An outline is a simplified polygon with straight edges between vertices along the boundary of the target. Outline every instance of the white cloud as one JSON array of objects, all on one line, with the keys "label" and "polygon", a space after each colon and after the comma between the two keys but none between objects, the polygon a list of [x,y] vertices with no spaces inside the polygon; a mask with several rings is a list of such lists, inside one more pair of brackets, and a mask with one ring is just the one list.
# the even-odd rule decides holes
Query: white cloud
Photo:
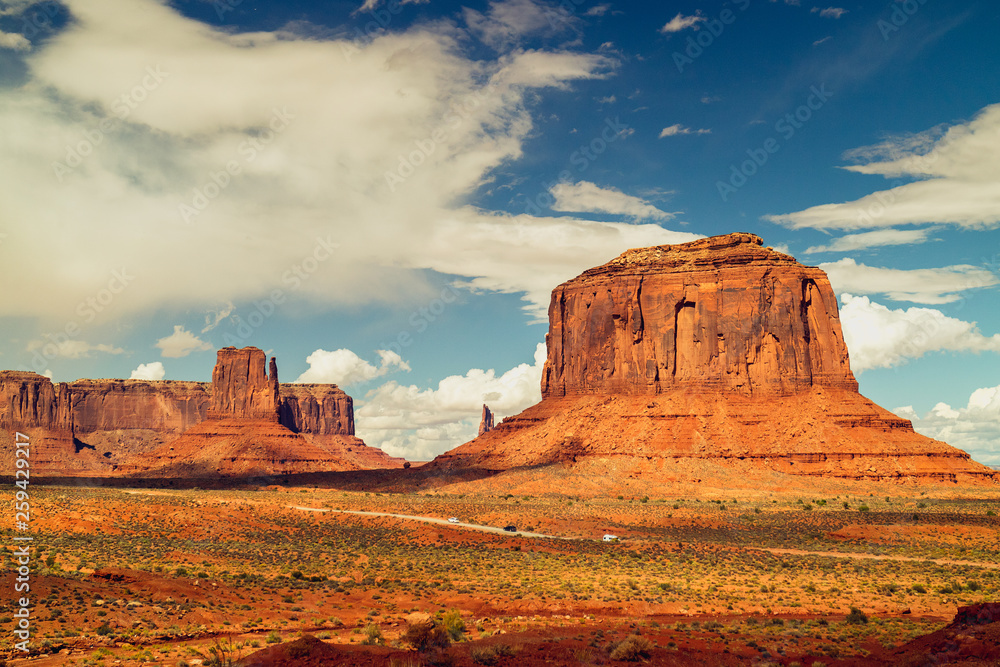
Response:
[{"label": "white cloud", "polygon": [[675,17],[665,24],[659,31],[666,34],[679,32],[688,28],[695,26],[700,22],[706,19],[699,15],[684,16],[679,12]]},{"label": "white cloud", "polygon": [[608,3],[605,3],[592,6],[584,12],[584,16],[603,16],[610,10],[612,5]]},{"label": "white cloud", "polygon": [[193,352],[211,350],[212,344],[201,340],[181,325],[175,325],[172,334],[158,340],[155,346],[161,349],[161,356],[168,358],[183,358]]},{"label": "white cloud", "polygon": [[[364,2],[360,8],[355,12],[370,11],[377,9],[381,5],[385,3],[385,0],[364,0]],[[403,5],[410,4],[424,4],[430,1],[428,0],[399,0],[399,4]]]},{"label": "white cloud", "polygon": [[591,212],[625,216],[635,219],[655,219],[664,220],[672,218],[674,214],[663,211],[638,197],[632,196],[612,187],[601,187],[589,181],[582,181],[575,183],[558,183],[550,188],[550,192],[555,198],[555,203],[551,206],[552,210],[574,212]]},{"label": "white cloud", "polygon": [[1000,153],[994,149],[1000,142],[1000,103],[984,108],[972,121],[954,126],[942,132],[940,126],[919,134],[890,139],[874,147],[866,147],[850,152],[845,156],[866,160],[864,164],[843,167],[857,173],[916,180],[887,190],[877,192],[852,202],[819,205],[796,213],[766,216],[771,221],[793,228],[842,229],[846,230],[928,223],[945,223],[971,229],[992,228],[1000,223]]},{"label": "white cloud", "polygon": [[211,311],[205,315],[205,325],[200,333],[206,333],[216,328],[220,323],[231,315],[235,310],[235,305],[231,302],[229,302],[217,310]]},{"label": "white cloud", "polygon": [[[442,20],[380,35],[364,43],[272,33],[230,34],[186,17],[158,1],[68,0],[73,22],[25,57],[29,80],[0,97],[0,179],[5,183],[0,216],[6,222],[4,248],[45,247],[56,271],[36,273],[29,253],[13,251],[0,266],[0,281],[12,285],[29,270],[35,277],[34,290],[13,292],[0,302],[0,316],[36,317],[62,324],[81,302],[106,288],[111,271],[126,267],[136,276],[103,317],[119,317],[178,307],[202,310],[263,297],[276,288],[289,289],[283,278],[313,252],[317,238],[333,237],[340,246],[336,261],[325,262],[288,297],[321,309],[375,302],[398,303],[427,298],[434,292],[426,270],[454,274],[481,288],[524,294],[531,313],[544,312],[552,286],[630,247],[684,241],[694,237],[651,226],[512,216],[461,204],[501,165],[518,159],[535,126],[528,102],[541,90],[606,76],[616,62],[606,56],[567,50],[511,50],[484,60],[461,22]],[[516,31],[541,26],[538,12],[529,20],[513,11],[522,4],[493,4],[486,18]],[[212,174],[227,183],[188,224],[180,215],[180,204],[192,206],[205,190],[215,193]],[[237,164],[239,175],[220,177],[229,161]],[[387,174],[407,174],[390,188]],[[55,162],[76,165],[55,175]],[[149,238],[156,238],[156,253],[149,252]]]},{"label": "white cloud", "polygon": [[658,138],[663,138],[673,136],[694,134],[699,135],[712,133],[710,129],[700,129],[694,130],[679,124],[676,124],[663,128]]},{"label": "white cloud", "polygon": [[890,309],[865,297],[842,294],[840,316],[845,339],[849,352],[851,368],[856,373],[873,368],[891,368],[936,351],[971,352],[1000,352],[1000,333],[984,337],[974,322],[967,322],[947,316],[935,309],[913,307],[906,309]]},{"label": "white cloud", "polygon": [[134,379],[156,381],[162,380],[165,376],[165,369],[162,363],[158,361],[145,364],[141,364],[130,374],[130,379]]},{"label": "white cloud", "polygon": [[334,384],[345,386],[374,379],[395,370],[410,371],[410,366],[394,351],[376,350],[380,358],[380,365],[376,367],[360,357],[352,351],[344,348],[331,351],[318,349],[307,357],[309,368],[296,379],[295,383],[311,383]]},{"label": "white cloud", "polygon": [[523,38],[535,34],[555,34],[577,25],[579,21],[571,12],[558,4],[541,0],[495,0],[490,2],[489,8],[485,15],[474,9],[464,8],[464,17],[469,26],[485,43],[497,48],[503,48],[518,44]]},{"label": "white cloud", "polygon": [[829,244],[809,247],[804,253],[810,254],[824,252],[845,252],[876,247],[897,245],[918,244],[926,242],[929,233],[936,228],[931,227],[926,228],[908,230],[886,229],[848,235],[835,239]]},{"label": "white cloud", "polygon": [[7,33],[0,30],[0,49],[8,49],[18,51],[29,51],[32,46],[30,41],[20,34],[14,33]]},{"label": "white cloud", "polygon": [[926,304],[940,304],[953,302],[961,298],[957,293],[965,290],[989,287],[1000,282],[993,273],[985,269],[967,265],[957,265],[939,268],[907,270],[873,267],[858,263],[849,257],[833,262],[819,264],[819,268],[826,272],[836,292],[848,292],[866,294],[884,294],[894,301],[908,301]]},{"label": "white cloud", "polygon": [[1000,386],[977,389],[972,393],[966,406],[957,410],[944,403],[939,403],[921,418],[911,406],[898,408],[893,411],[902,417],[912,420],[915,430],[930,437],[946,442],[967,452],[977,461],[993,466],[1000,465]]},{"label": "white cloud", "polygon": [[39,350],[49,358],[58,358],[73,359],[88,358],[92,352],[99,352],[109,354],[121,354],[125,352],[122,348],[106,344],[91,344],[84,341],[68,339],[57,342],[34,340],[27,345],[27,351],[32,352]]},{"label": "white cloud", "polygon": [[813,13],[819,13],[820,17],[838,19],[845,14],[849,12],[847,9],[832,7],[821,9],[817,7],[813,7],[811,11]]},{"label": "white cloud", "polygon": [[472,369],[464,375],[449,376],[440,381],[435,389],[401,385],[393,380],[367,393],[356,417],[357,433],[367,444],[377,446],[394,456],[403,456],[412,460],[427,460],[476,437],[483,403],[487,404],[499,419],[519,412],[541,400],[540,383],[546,352],[545,345],[540,343],[536,347],[533,364],[522,363],[498,376],[494,370]]}]

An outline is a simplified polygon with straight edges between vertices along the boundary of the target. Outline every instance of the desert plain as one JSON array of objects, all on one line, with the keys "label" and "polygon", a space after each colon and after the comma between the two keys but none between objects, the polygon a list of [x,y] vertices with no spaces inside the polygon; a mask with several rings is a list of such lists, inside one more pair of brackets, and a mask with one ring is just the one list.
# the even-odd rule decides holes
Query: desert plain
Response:
[{"label": "desert plain", "polygon": [[[35,487],[36,572],[32,577],[35,654],[25,660],[6,653],[9,665],[337,664],[342,665],[581,665],[628,664],[627,658],[658,665],[868,665],[929,664],[928,634],[939,664],[948,664],[949,653],[963,664],[996,664],[998,622],[960,632],[946,630],[959,608],[994,601],[1000,588],[1000,497],[979,487],[920,489],[914,486],[828,482],[811,494],[798,490],[757,493],[708,488],[695,495],[581,497],[547,492],[524,494],[348,491],[294,483],[230,489]],[[449,634],[446,646],[418,651],[404,633],[424,613]],[[289,661],[248,662],[246,658],[270,647]],[[3,587],[12,589],[15,565],[7,547]],[[517,525],[518,533],[488,532],[476,527]],[[357,511],[391,513],[415,518],[350,514]],[[605,533],[619,536],[618,542],[603,542]],[[358,484],[348,472],[342,485]]]}]

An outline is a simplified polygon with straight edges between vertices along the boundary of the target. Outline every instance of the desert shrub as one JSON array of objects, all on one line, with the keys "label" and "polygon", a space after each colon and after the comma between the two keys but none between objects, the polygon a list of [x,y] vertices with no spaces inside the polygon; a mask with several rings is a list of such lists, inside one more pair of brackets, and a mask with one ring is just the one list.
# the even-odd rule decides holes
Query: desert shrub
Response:
[{"label": "desert shrub", "polygon": [[647,638],[637,635],[631,635],[624,640],[610,647],[610,658],[613,660],[622,660],[635,662],[650,657],[650,652],[654,647],[653,643]]},{"label": "desert shrub", "polygon": [[845,622],[859,625],[868,623],[868,617],[858,608],[851,606],[850,608],[850,612],[845,619]]},{"label": "desert shrub", "polygon": [[970,591],[977,591],[981,589],[981,585],[976,581],[974,580],[966,582],[966,588]]},{"label": "desert shrub", "polygon": [[858,511],[864,513],[866,513],[870,511],[870,509],[867,505],[863,504],[858,507]]},{"label": "desert shrub", "polygon": [[488,665],[493,665],[498,664],[500,656],[513,656],[515,653],[514,649],[505,644],[496,644],[498,645],[477,647],[473,648],[470,654],[472,659],[475,664]]},{"label": "desert shrub", "polygon": [[401,640],[421,652],[437,648],[447,648],[450,644],[449,634],[429,617],[427,620],[408,624],[407,629],[401,637]]},{"label": "desert shrub", "polygon": [[451,641],[461,641],[464,637],[466,627],[460,613],[457,609],[451,609],[443,615],[442,622],[444,629],[447,633]]},{"label": "desert shrub", "polygon": [[274,644],[279,643],[283,640],[280,635],[276,630],[272,630],[267,636],[264,640],[269,644]]},{"label": "desert shrub", "polygon": [[370,622],[364,629],[365,638],[361,643],[365,645],[381,645],[383,642],[383,636],[379,625]]},{"label": "desert shrub", "polygon": [[910,590],[915,593],[920,594],[924,594],[927,592],[925,587],[920,584],[915,584],[911,586]]}]

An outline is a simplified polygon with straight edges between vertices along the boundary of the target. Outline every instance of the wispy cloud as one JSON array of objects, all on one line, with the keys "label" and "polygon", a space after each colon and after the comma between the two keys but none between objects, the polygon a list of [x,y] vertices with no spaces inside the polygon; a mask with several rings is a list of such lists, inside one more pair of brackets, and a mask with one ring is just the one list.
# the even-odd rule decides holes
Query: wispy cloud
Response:
[{"label": "wispy cloud", "polygon": [[877,192],[852,202],[819,205],[794,213],[765,216],[768,220],[793,228],[841,229],[846,230],[928,223],[942,223],[972,229],[992,228],[1000,224],[1000,190],[997,186],[997,175],[1000,171],[1000,151],[995,150],[1000,143],[1000,103],[985,108],[971,121],[950,127],[946,131],[939,127],[914,135],[892,138],[874,146],[863,147],[845,154],[847,158],[860,160],[862,164],[843,167],[850,171],[889,178],[919,179],[900,186]]},{"label": "wispy cloud", "polygon": [[560,183],[550,188],[550,192],[555,198],[555,202],[552,206],[553,210],[573,212],[590,212],[624,216],[636,219],[645,219],[666,220],[672,218],[674,214],[663,211],[638,197],[632,196],[612,187],[600,187],[589,181],[582,181],[575,183]]},{"label": "wispy cloud", "polygon": [[883,294],[893,300],[929,304],[941,304],[957,301],[961,292],[972,289],[991,287],[1000,282],[992,272],[986,269],[969,265],[958,265],[939,268],[906,270],[866,266],[848,257],[835,262],[818,264],[829,276],[832,285],[837,292],[848,292],[858,294]]},{"label": "wispy cloud", "polygon": [[705,21],[704,17],[698,14],[683,17],[682,13],[678,13],[675,17],[665,24],[660,30],[661,33],[669,34],[679,32],[695,26],[700,22]]},{"label": "wispy cloud", "polygon": [[659,134],[659,138],[662,138],[681,135],[688,135],[692,134],[699,135],[712,133],[710,129],[692,129],[679,124],[675,124],[670,126],[663,128]]},{"label": "wispy cloud", "polygon": [[830,244],[808,247],[805,253],[809,254],[825,252],[846,252],[884,246],[918,244],[926,242],[930,233],[935,229],[933,226],[928,228],[907,230],[887,229],[848,235],[835,239]]},{"label": "wispy cloud", "polygon": [[813,7],[811,11],[813,13],[819,13],[820,17],[838,19],[849,11],[847,9],[835,7],[831,7],[823,8]]}]

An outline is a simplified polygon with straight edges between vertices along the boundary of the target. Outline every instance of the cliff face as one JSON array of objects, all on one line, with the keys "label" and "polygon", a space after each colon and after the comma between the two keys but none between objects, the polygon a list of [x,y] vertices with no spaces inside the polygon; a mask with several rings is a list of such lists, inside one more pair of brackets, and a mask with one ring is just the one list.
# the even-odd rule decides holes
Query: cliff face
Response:
[{"label": "cliff face", "polygon": [[791,257],[766,248],[759,237],[742,233],[704,239],[681,245],[630,250],[605,265],[590,270],[554,289],[549,310],[548,356],[541,381],[543,397],[606,393],[651,395],[679,387],[698,392],[729,391],[758,396],[789,395],[817,385],[857,390],[838,318],[836,298],[825,274],[820,269],[801,265]]},{"label": "cliff face", "polygon": [[353,436],[355,432],[353,404],[352,398],[335,385],[309,384],[286,384],[280,386],[281,405],[280,410],[280,423],[293,431],[323,435],[344,435]]},{"label": "cliff face", "polygon": [[563,486],[571,475],[597,493],[606,492],[604,483],[657,485],[708,481],[722,488],[759,483],[774,473],[844,479],[993,483],[994,473],[951,446],[915,433],[911,424],[861,396],[850,369],[833,292],[823,272],[762,246],[760,237],[739,233],[677,245],[632,250],[555,288],[551,299],[548,355],[542,378],[543,401],[429,463],[430,469],[527,470],[537,480],[539,467],[555,466]]},{"label": "cliff face", "polygon": [[[293,442],[312,453],[305,456],[313,464],[336,470],[402,466],[402,459],[394,459],[354,437],[353,399],[335,385],[278,384],[276,359],[268,360],[258,348],[225,348],[218,353],[212,383],[172,381],[114,380],[82,380],[54,385],[47,377],[28,372],[0,371],[0,429],[30,432],[34,444],[33,457],[42,470],[55,474],[113,474],[142,468],[131,463],[134,458],[150,453],[206,421],[235,420],[243,425],[236,429],[231,423],[219,433],[237,434],[239,442],[251,442],[255,434],[269,433],[273,441],[286,444]],[[263,475],[269,457],[261,455],[254,468]],[[9,453],[6,436],[0,434],[1,460]],[[177,470],[186,470],[184,461],[175,461]],[[274,450],[280,462],[283,445]]]},{"label": "cliff face", "polygon": [[280,404],[276,362],[274,358],[270,360],[269,373],[265,371],[268,359],[263,351],[255,347],[240,348],[227,347],[218,351],[212,378],[212,401],[208,416],[217,419],[230,417],[235,418],[257,419],[278,422]]}]

